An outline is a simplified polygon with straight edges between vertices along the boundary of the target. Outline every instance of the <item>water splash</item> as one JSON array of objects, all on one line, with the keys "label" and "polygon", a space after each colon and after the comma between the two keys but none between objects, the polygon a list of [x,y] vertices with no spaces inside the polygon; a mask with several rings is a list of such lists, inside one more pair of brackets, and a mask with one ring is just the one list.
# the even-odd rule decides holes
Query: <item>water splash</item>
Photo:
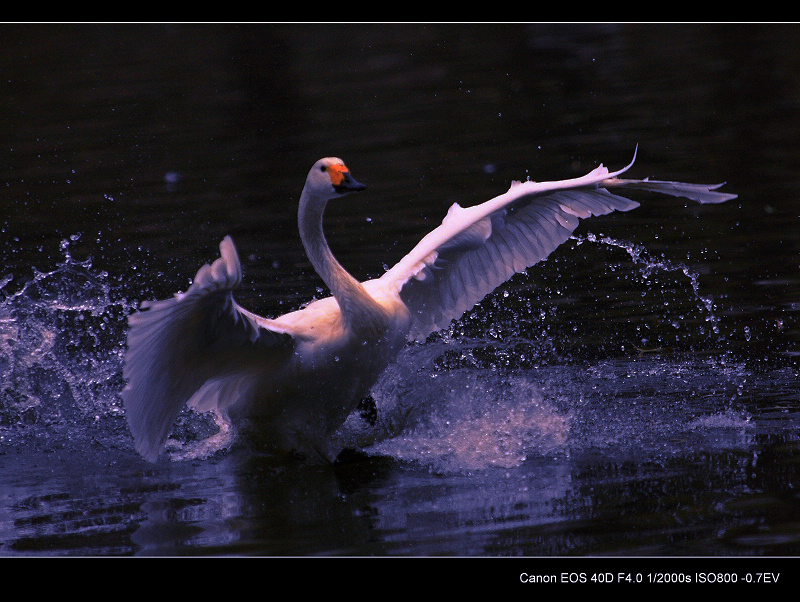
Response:
[{"label": "water splash", "polygon": [[91,424],[122,415],[117,394],[121,386],[121,358],[124,345],[124,322],[131,305],[126,300],[114,298],[108,274],[93,267],[92,260],[78,261],[70,253],[70,244],[80,237],[76,235],[60,244],[61,259],[52,271],[41,271],[34,267],[31,275],[17,278],[9,274],[0,279],[0,443],[13,443],[22,439],[43,444],[58,436],[70,440],[85,429],[75,429],[78,424]]},{"label": "water splash", "polygon": [[650,278],[653,273],[680,272],[687,278],[694,296],[701,304],[706,313],[706,320],[715,334],[719,335],[719,320],[714,313],[714,307],[713,298],[700,294],[699,274],[683,264],[671,261],[663,257],[655,259],[644,246],[625,241],[618,240],[604,235],[599,236],[589,232],[585,237],[579,236],[570,237],[579,245],[588,242],[616,247],[625,251],[636,265],[640,266],[640,272],[645,279]]},{"label": "water splash", "polygon": [[[419,462],[437,471],[460,472],[497,468],[511,468],[519,466],[531,456],[541,457],[561,451],[569,433],[569,414],[558,409],[547,398],[530,375],[507,376],[491,370],[458,370],[429,372],[417,360],[431,353],[431,349],[412,348],[410,353],[404,354],[374,390],[381,420],[372,434],[377,440],[366,446],[369,452],[393,457],[400,460]],[[409,368],[416,367],[418,378],[409,378]],[[430,346],[442,351],[440,344]]]}]

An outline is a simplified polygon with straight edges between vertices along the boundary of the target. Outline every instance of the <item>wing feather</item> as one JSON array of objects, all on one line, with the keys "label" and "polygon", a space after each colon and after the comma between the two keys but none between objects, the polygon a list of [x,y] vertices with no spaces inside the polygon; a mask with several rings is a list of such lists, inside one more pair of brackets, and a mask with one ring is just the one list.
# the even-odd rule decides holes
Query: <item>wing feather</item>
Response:
[{"label": "wing feather", "polygon": [[717,203],[736,198],[736,195],[714,192],[720,185],[702,185],[650,180],[627,180],[616,177],[631,167],[632,163],[613,174],[601,166],[581,178],[556,182],[515,182],[506,193],[477,206],[465,208],[453,204],[441,225],[427,236],[405,257],[377,281],[381,286],[395,291],[410,311],[412,322],[409,338],[419,340],[449,324],[512,276],[543,260],[571,236],[582,218],[635,209],[639,203],[611,192],[607,188],[643,190],[687,198],[702,203]]},{"label": "wing feather", "polygon": [[200,269],[188,290],[170,299],[142,304],[142,311],[130,316],[127,349],[123,374],[127,383],[122,393],[127,419],[134,437],[136,449],[148,460],[155,461],[167,438],[170,428],[185,404],[195,397],[202,409],[212,409],[222,394],[236,393],[235,402],[248,389],[236,367],[256,358],[265,359],[279,350],[291,348],[292,337],[266,320],[239,307],[233,299],[232,292],[241,283],[241,267],[236,249],[229,236],[220,243],[220,259]]}]

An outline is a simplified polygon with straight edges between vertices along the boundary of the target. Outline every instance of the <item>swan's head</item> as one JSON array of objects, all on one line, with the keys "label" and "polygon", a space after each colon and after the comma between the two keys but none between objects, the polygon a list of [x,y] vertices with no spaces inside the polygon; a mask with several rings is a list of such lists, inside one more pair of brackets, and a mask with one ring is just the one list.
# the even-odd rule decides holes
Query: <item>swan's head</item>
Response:
[{"label": "swan's head", "polygon": [[358,182],[351,176],[347,167],[341,159],[333,157],[329,157],[318,160],[309,172],[306,182],[306,188],[324,197],[333,198],[352,192],[364,190],[366,186]]}]

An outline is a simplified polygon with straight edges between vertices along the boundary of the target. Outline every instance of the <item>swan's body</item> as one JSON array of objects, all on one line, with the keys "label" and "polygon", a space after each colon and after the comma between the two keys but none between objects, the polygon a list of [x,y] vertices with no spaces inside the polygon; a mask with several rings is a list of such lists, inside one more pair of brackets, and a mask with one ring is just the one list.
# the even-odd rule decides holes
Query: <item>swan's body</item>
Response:
[{"label": "swan's body", "polygon": [[131,316],[124,376],[129,381],[122,394],[137,451],[153,462],[163,449],[170,427],[185,404],[200,411],[212,410],[233,416],[245,413],[277,447],[333,457],[336,451],[328,448],[332,436],[408,340],[419,340],[447,325],[513,275],[542,260],[571,235],[580,218],[633,209],[639,204],[614,194],[609,190],[625,188],[648,190],[708,203],[725,202],[736,195],[713,192],[717,186],[616,178],[633,164],[612,174],[602,165],[583,177],[563,181],[514,183],[507,193],[468,209],[453,205],[441,225],[426,236],[406,257],[379,278],[359,284],[333,257],[322,231],[323,210],[329,200],[365,188],[354,180],[339,158],[319,160],[310,170],[299,204],[299,229],[308,257],[333,295],[275,319],[262,318],[237,306],[231,293],[241,282],[241,263],[229,236],[220,243],[221,258],[201,268],[189,290],[167,300],[143,304],[144,311]]}]

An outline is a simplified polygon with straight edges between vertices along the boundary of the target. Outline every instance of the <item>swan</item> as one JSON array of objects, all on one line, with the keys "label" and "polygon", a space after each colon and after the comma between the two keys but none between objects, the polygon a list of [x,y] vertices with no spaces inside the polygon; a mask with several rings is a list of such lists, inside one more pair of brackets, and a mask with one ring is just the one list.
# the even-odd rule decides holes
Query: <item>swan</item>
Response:
[{"label": "swan", "polygon": [[322,158],[311,167],[300,197],[298,219],[300,236],[309,260],[333,296],[313,301],[300,309],[270,320],[239,307],[232,294],[242,281],[242,267],[230,235],[221,240],[219,258],[201,267],[188,290],[165,300],[142,302],[139,311],[130,315],[123,372],[126,383],[121,393],[127,420],[138,453],[153,463],[163,451],[171,427],[184,406],[233,421],[246,418],[277,448],[332,460],[340,450],[333,449],[332,436],[406,344],[447,326],[508,278],[542,260],[571,236],[581,218],[634,209],[640,204],[615,193],[621,190],[642,190],[682,197],[701,203],[722,203],[737,196],[714,191],[721,186],[619,178],[635,161],[637,153],[625,168],[610,173],[602,164],[584,176],[555,182],[515,181],[507,192],[474,207],[451,206],[442,222],[381,277],[359,283],[334,257],[323,234],[323,213],[328,202],[365,189],[339,158]]}]

